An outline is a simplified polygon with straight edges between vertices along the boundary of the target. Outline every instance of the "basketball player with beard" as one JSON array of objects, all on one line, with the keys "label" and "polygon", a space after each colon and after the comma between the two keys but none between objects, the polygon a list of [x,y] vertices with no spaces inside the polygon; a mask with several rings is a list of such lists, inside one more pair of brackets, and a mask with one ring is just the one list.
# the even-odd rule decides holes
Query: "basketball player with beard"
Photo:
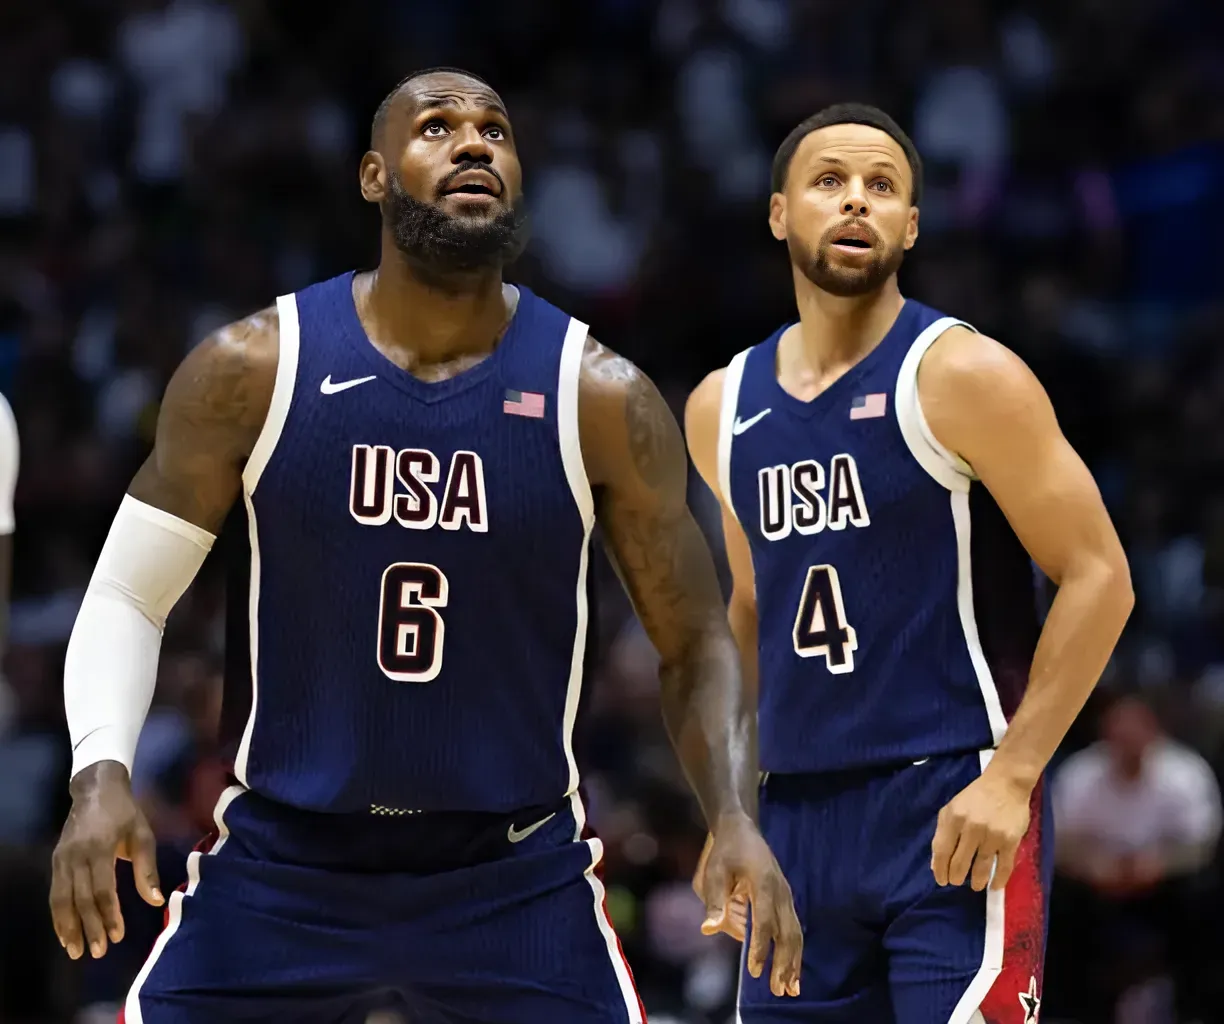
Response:
[{"label": "basketball player with beard", "polygon": [[709,552],[687,508],[684,439],[658,391],[636,367],[589,338],[587,326],[502,276],[525,240],[520,168],[505,107],[489,85],[462,70],[435,69],[406,78],[380,106],[359,175],[363,196],[383,211],[379,268],[316,284],[214,334],[189,355],[168,385],[152,454],[133,480],[109,535],[72,634],[65,671],[66,709],[74,746],[71,811],[55,854],[51,903],[57,933],[71,956],[100,955],[124,934],[115,896],[114,857],[131,859],[141,895],[160,905],[151,833],[131,795],[128,772],[155,681],[162,626],[236,502],[242,528],[229,607],[224,733],[233,755],[233,782],[215,810],[216,833],[189,856],[187,886],[169,897],[165,928],[125,1002],[127,1024],[358,1022],[384,1008],[415,1022],[640,1024],[645,1017],[604,906],[600,841],[588,834],[573,745],[594,613],[588,604],[589,541],[596,523],[660,657],[663,716],[714,834],[708,904],[716,913],[737,885],[753,896],[752,970],[760,975],[773,944],[771,991],[797,994],[802,938],[785,879],[756,827],[756,732]]},{"label": "basketball player with beard", "polygon": [[[741,1021],[1034,1024],[1039,1015],[1051,835],[1042,772],[1105,666],[1133,603],[1127,562],[1092,477],[1063,437],[1042,387],[1015,354],[961,322],[901,295],[895,274],[918,237],[922,166],[912,143],[889,116],[870,106],[842,105],[818,113],[791,132],[775,156],[769,226],[789,250],[799,317],[707,378],[691,396],[686,413],[690,453],[719,500],[734,585],[728,613],[750,687],[759,691],[762,831],[788,874],[805,934],[801,999],[780,1001],[749,974],[741,979]],[[1043,627],[1038,625],[1033,562],[1059,587]],[[747,914],[738,898],[704,927],[739,934]],[[699,889],[721,881],[722,866],[712,859],[697,872]]]}]

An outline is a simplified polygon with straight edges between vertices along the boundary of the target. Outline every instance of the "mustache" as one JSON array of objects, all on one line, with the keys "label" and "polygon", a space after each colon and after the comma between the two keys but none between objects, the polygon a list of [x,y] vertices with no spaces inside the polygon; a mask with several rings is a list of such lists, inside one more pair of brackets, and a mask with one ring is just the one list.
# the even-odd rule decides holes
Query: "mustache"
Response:
[{"label": "mustache", "polygon": [[506,191],[504,180],[496,169],[491,165],[482,161],[466,160],[456,166],[438,185],[436,191],[436,198],[441,198],[447,191],[454,180],[460,175],[469,171],[483,171],[493,176],[498,182],[500,189],[499,195],[504,196]]},{"label": "mustache", "polygon": [[835,240],[840,232],[849,227],[860,229],[870,236],[873,247],[883,245],[882,239],[876,230],[868,223],[858,218],[850,217],[826,231],[821,239],[821,245],[831,245]]}]

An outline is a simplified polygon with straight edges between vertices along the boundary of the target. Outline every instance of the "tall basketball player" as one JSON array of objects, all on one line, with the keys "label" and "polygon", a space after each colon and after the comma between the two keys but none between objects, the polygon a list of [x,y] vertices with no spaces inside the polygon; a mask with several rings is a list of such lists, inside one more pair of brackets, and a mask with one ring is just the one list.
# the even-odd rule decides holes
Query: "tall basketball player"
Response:
[{"label": "tall basketball player", "polygon": [[114,856],[131,858],[141,894],[160,904],[151,835],[129,792],[128,769],[154,684],[162,625],[237,500],[245,513],[248,583],[235,598],[225,721],[234,742],[233,784],[216,808],[216,836],[189,857],[187,887],[169,898],[166,926],[125,1002],[128,1024],[361,1021],[373,1009],[394,1008],[414,1022],[642,1022],[643,1012],[604,908],[599,839],[588,837],[572,743],[587,654],[589,537],[597,522],[662,661],[663,714],[713,831],[719,877],[752,890],[757,918],[753,965],[759,974],[774,942],[771,990],[796,992],[802,940],[785,880],[755,826],[756,736],[709,554],[686,508],[684,441],[656,389],[635,367],[590,339],[586,326],[501,276],[523,241],[520,169],[504,105],[486,83],[463,71],[433,69],[402,82],[380,108],[360,171],[362,195],[383,210],[380,267],[317,284],[215,334],[189,355],[167,388],[153,453],[131,484],[102,553],[69,646],[65,690],[74,750],[73,807],[55,854],[52,905],[57,932],[71,955],[101,954],[124,934],[115,899]]},{"label": "tall basketball player", "polygon": [[[790,254],[799,318],[706,379],[690,398],[686,419],[693,459],[719,498],[734,583],[729,616],[752,687],[759,686],[763,831],[790,878],[805,934],[802,1003],[783,1003],[750,976],[742,981],[741,1010],[744,1023],[777,1021],[1031,1024],[1039,1013],[1049,836],[1041,773],[1108,660],[1132,605],[1128,566],[1092,477],[1062,435],[1041,385],[1013,353],[968,326],[900,295],[895,272],[917,238],[922,166],[911,142],[887,115],[871,107],[844,105],[822,111],[792,131],[775,158],[769,226]],[[1038,628],[1031,558],[1059,587],[1043,629]],[[736,931],[734,906],[706,927]]]}]

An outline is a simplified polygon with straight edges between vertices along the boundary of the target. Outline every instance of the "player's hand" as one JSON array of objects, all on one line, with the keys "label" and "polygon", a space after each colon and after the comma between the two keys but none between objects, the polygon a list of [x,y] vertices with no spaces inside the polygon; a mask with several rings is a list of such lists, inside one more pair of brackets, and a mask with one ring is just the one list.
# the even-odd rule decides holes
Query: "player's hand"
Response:
[{"label": "player's hand", "polygon": [[[716,927],[708,922],[703,927],[703,932],[710,935],[719,930],[741,943],[745,940],[748,918],[748,900],[745,886],[741,884],[731,894],[726,904],[724,916]],[[700,896],[704,891],[705,868],[710,852],[713,847],[713,836],[708,834],[694,875],[693,888]]]},{"label": "player's hand", "polygon": [[71,784],[73,803],[52,858],[53,872],[50,899],[53,922],[59,940],[73,960],[81,957],[87,944],[94,959],[104,955],[109,942],[120,942],[124,934],[124,924],[118,903],[114,867],[116,856],[132,862],[136,887],[144,900],[155,907],[164,903],[157,874],[155,836],[132,796],[127,770],[118,762],[104,761],[86,768],[74,777]]},{"label": "player's hand", "polygon": [[773,944],[773,962],[769,986],[775,996],[799,996],[803,940],[789,885],[771,851],[751,819],[741,814],[721,819],[708,843],[694,880],[695,891],[705,904],[707,916],[701,927],[704,934],[714,934],[722,930],[735,935],[737,914],[743,915],[737,930],[743,937],[747,903],[752,909],[747,964],[749,972],[755,979],[761,976]]},{"label": "player's hand", "polygon": [[931,866],[937,885],[962,885],[969,877],[973,890],[982,891],[988,886],[997,891],[1005,887],[1014,869],[1017,849],[1029,826],[1031,789],[988,769],[964,789],[940,811],[932,847]]}]

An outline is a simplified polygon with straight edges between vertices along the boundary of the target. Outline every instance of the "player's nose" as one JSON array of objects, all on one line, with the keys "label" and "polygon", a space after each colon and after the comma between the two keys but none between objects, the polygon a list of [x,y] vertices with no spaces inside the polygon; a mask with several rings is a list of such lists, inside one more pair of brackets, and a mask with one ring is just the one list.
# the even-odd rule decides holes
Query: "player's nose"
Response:
[{"label": "player's nose", "polygon": [[842,201],[841,212],[846,215],[855,216],[867,216],[870,211],[870,205],[864,181],[858,177],[853,177],[848,184],[847,192]]},{"label": "player's nose", "polygon": [[451,155],[452,163],[458,164],[473,161],[488,164],[493,162],[494,151],[490,143],[474,124],[466,123],[455,135]]}]

